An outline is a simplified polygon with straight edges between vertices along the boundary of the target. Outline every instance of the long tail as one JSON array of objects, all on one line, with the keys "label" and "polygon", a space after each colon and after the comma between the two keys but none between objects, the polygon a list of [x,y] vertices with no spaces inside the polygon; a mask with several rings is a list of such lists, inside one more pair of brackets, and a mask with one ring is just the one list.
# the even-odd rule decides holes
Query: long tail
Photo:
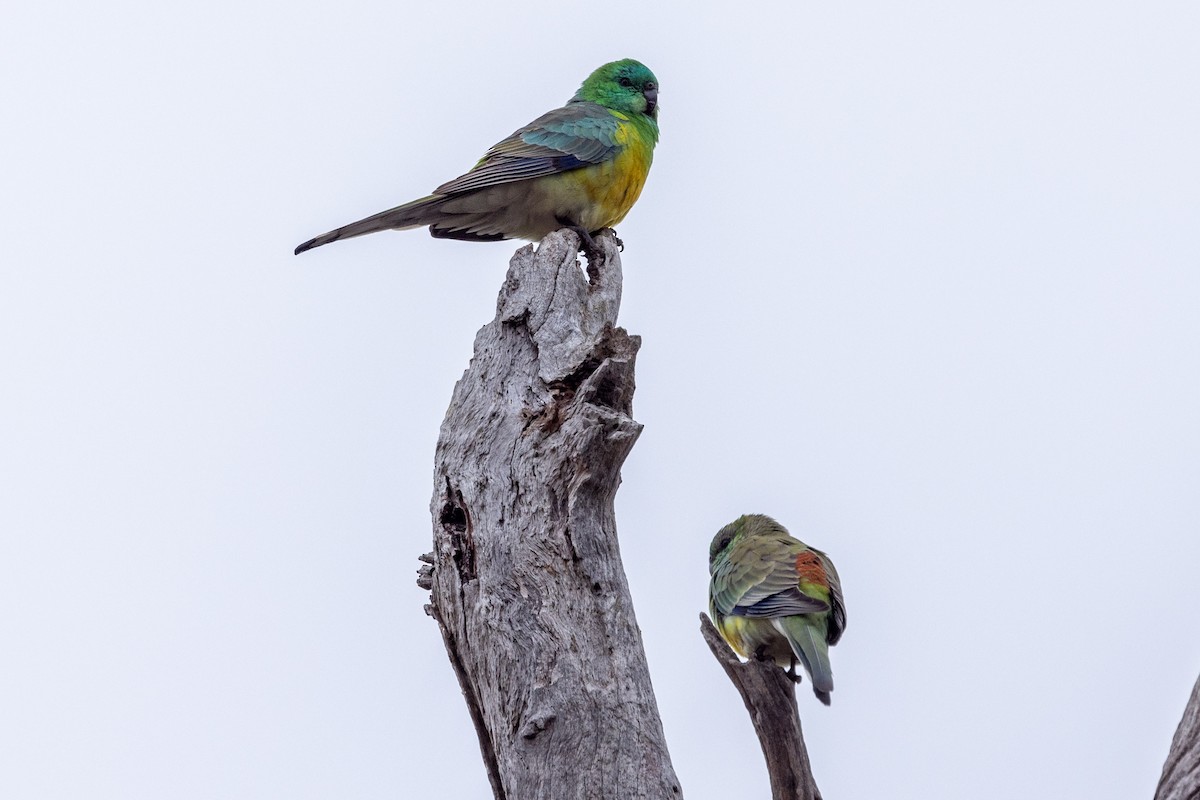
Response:
[{"label": "long tail", "polygon": [[431,195],[379,213],[341,227],[311,239],[299,245],[295,250],[296,255],[311,249],[336,241],[355,237],[383,230],[402,230],[429,225],[439,220],[442,216],[435,213],[439,205],[448,198],[443,195]]},{"label": "long tail", "polygon": [[830,693],[833,689],[833,679],[826,640],[822,626],[802,616],[793,616],[777,620],[777,624],[785,635],[793,651],[808,673],[812,682],[814,694],[824,705],[830,705]]}]

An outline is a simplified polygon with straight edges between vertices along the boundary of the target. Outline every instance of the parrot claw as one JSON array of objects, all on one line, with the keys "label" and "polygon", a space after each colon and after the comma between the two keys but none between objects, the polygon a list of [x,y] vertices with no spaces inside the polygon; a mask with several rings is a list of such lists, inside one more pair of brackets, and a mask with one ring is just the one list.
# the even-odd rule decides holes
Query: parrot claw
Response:
[{"label": "parrot claw", "polygon": [[[795,659],[793,659],[788,669],[784,670],[785,674],[789,680],[796,684],[802,683],[802,676],[797,672]],[[760,662],[774,662],[774,658],[767,651],[767,645],[761,645],[754,653],[754,659]]]},{"label": "parrot claw", "polygon": [[623,252],[624,248],[623,240],[618,236],[614,228],[608,227],[601,230],[601,232],[607,232],[611,234],[620,252]]}]

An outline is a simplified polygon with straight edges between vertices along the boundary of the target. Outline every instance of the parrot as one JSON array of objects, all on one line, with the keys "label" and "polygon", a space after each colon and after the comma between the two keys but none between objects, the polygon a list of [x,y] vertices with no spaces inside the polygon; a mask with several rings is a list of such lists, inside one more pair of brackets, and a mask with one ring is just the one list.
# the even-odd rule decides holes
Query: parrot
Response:
[{"label": "parrot", "polygon": [[827,555],[790,536],[786,529],[768,515],[744,515],[722,528],[711,541],[709,557],[709,611],[720,634],[737,653],[746,659],[771,660],[788,671],[789,677],[799,683],[794,666],[798,661],[808,673],[817,699],[829,706],[833,683],[828,647],[839,642],[847,621],[839,575]]},{"label": "parrot", "polygon": [[567,228],[578,234],[583,250],[597,252],[592,234],[623,221],[643,190],[658,139],[658,79],[645,65],[631,58],[607,63],[592,72],[565,106],[544,114],[491,147],[470,171],[436,188],[432,194],[344,226],[304,242],[295,248],[295,255],[331,242],[389,229],[400,230],[428,226],[433,237],[474,241],[497,241],[512,238],[538,240],[556,229]]}]

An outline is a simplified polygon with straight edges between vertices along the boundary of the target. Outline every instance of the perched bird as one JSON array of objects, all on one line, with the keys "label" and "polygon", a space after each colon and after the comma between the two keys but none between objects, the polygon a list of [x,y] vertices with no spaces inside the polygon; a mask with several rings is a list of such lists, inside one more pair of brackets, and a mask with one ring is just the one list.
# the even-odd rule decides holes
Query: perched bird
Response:
[{"label": "perched bird", "polygon": [[811,678],[814,693],[821,702],[829,706],[833,682],[827,647],[836,644],[845,628],[846,616],[839,576],[827,555],[790,536],[784,527],[766,515],[745,515],[718,531],[710,546],[710,613],[719,632],[735,651],[746,659],[773,660],[796,680],[795,663],[799,660]]},{"label": "perched bird", "polygon": [[511,238],[537,240],[560,227],[575,230],[587,250],[596,250],[591,234],[616,225],[626,216],[643,189],[658,138],[658,80],[647,67],[635,60],[627,59],[605,64],[593,72],[565,106],[548,112],[493,146],[469,172],[436,188],[433,194],[328,232],[296,247],[296,254],[331,242],[388,229],[400,230],[428,226],[433,237],[478,241],[496,241]]}]

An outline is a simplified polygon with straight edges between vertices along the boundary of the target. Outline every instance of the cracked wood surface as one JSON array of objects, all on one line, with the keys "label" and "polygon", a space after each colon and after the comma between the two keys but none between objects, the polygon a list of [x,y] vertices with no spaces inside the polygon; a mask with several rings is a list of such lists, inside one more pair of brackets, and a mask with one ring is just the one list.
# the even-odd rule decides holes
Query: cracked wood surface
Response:
[{"label": "cracked wood surface", "polygon": [[433,501],[434,550],[418,581],[432,590],[429,612],[437,621],[479,737],[482,754],[495,797],[510,800],[581,800],[585,798],[676,798],[682,794],[669,758],[618,546],[613,503],[622,464],[642,429],[631,417],[635,358],[640,341],[615,325],[621,294],[621,265],[615,238],[609,231],[597,237],[602,253],[586,275],[577,262],[576,235],[562,230],[516,252],[498,299],[496,318],[477,333],[471,365],[455,387],[436,449]]},{"label": "cracked wood surface", "polygon": [[1155,800],[1194,800],[1200,797],[1200,678],[1194,686],[1180,722],[1174,735],[1155,795]]}]

